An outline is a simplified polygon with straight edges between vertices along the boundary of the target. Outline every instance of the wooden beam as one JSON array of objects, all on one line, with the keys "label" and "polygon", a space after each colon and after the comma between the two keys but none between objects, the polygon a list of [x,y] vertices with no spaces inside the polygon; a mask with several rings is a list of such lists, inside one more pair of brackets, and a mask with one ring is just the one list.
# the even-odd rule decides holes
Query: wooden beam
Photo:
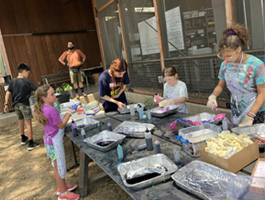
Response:
[{"label": "wooden beam", "polygon": [[121,9],[120,1],[119,0],[117,5],[118,9],[118,13],[119,19],[121,30],[122,39],[123,47],[125,55],[125,59],[128,64],[129,59],[128,61],[128,54],[126,41],[125,36],[125,32],[123,22],[122,13],[120,12],[124,12]]},{"label": "wooden beam", "polygon": [[160,19],[159,7],[158,2],[160,0],[153,0],[153,2],[155,10],[155,14],[157,29],[159,43],[160,55],[161,64],[162,72],[165,67],[165,63],[164,62],[165,56],[164,49],[162,41],[163,41],[162,39],[162,35]]},{"label": "wooden beam", "polygon": [[88,184],[88,162],[89,164],[88,160],[89,160],[87,155],[81,150],[80,151],[80,162],[79,177],[82,177],[79,180],[79,190],[80,194],[83,198],[87,196]]},{"label": "wooden beam", "polygon": [[234,4],[234,0],[225,0],[225,7],[226,19],[226,23],[227,27],[230,27],[234,22],[235,24],[235,13]]},{"label": "wooden beam", "polygon": [[105,70],[107,69],[106,66],[106,60],[104,50],[103,41],[101,36],[101,32],[99,20],[97,15],[98,13],[96,6],[96,0],[92,0],[92,5],[93,9],[94,17],[97,33],[99,44],[101,58],[103,66],[104,71]]},{"label": "wooden beam", "polygon": [[[108,2],[100,8],[98,9],[98,13],[102,12],[102,11],[108,7],[110,5],[116,1],[117,0],[111,0]],[[96,8],[96,3],[95,6]]]}]

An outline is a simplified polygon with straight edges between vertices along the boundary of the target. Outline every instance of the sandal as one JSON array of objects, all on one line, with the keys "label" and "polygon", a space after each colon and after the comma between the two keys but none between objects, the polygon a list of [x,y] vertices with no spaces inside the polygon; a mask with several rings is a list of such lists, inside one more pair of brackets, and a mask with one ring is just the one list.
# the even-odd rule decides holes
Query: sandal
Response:
[{"label": "sandal", "polygon": [[83,92],[83,96],[86,97],[87,97],[87,94]]}]

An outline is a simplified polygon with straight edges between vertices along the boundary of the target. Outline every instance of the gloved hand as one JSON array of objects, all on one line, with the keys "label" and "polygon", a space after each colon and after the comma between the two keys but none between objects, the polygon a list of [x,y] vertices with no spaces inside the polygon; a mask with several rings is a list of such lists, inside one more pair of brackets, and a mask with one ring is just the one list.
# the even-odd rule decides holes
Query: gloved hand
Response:
[{"label": "gloved hand", "polygon": [[71,115],[72,115],[78,111],[73,109],[68,108],[66,112],[67,113]]},{"label": "gloved hand", "polygon": [[174,105],[174,99],[170,99],[168,100],[164,100],[159,103],[159,107],[163,107],[167,105]]},{"label": "gloved hand", "polygon": [[211,108],[214,112],[215,111],[214,108],[215,105],[217,108],[218,105],[216,100],[216,96],[213,94],[211,94],[208,98],[207,107]]},{"label": "gloved hand", "polygon": [[249,126],[253,124],[254,118],[250,117],[251,116],[246,115],[242,122],[238,125],[239,127],[248,126]]}]

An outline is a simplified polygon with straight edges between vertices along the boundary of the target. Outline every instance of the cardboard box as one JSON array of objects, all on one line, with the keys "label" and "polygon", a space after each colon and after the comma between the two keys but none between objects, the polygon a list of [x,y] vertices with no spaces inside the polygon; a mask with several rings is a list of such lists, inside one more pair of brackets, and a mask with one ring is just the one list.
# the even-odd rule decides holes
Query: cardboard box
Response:
[{"label": "cardboard box", "polygon": [[85,104],[89,103],[90,102],[96,101],[96,100],[93,94],[90,94],[86,96],[87,97],[82,96],[79,98],[82,103]]},{"label": "cardboard box", "polygon": [[252,139],[253,143],[227,159],[214,155],[205,151],[206,146],[202,148],[200,152],[201,156],[201,161],[209,163],[219,167],[225,170],[235,173],[237,172],[258,158],[259,158],[259,149],[258,142]]}]

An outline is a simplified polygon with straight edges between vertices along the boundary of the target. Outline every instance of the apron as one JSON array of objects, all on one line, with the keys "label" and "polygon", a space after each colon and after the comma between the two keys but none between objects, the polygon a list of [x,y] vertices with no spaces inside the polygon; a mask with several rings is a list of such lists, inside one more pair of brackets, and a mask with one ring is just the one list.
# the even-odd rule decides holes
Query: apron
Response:
[{"label": "apron", "polygon": [[[64,129],[59,129],[59,130],[56,135],[52,138],[50,136],[46,135],[43,137],[44,141],[44,143],[47,147],[48,152],[53,147],[55,152],[57,164],[57,168],[60,176],[63,180],[64,179],[66,175],[66,164],[64,148],[63,139],[64,133]],[[54,166],[54,164],[52,161],[52,165]]]},{"label": "apron", "polygon": [[[236,126],[241,123],[244,118],[250,110],[254,104],[256,100],[257,94],[256,92],[251,92],[249,91],[241,85],[240,86],[240,82],[242,82],[239,77],[240,77],[239,72],[235,71],[229,71],[225,73],[225,75],[226,85],[229,90],[231,93],[231,119],[232,123]],[[246,72],[246,68],[244,64],[243,66],[240,61],[239,67],[245,72]]]},{"label": "apron", "polygon": [[[188,110],[185,103],[180,103],[182,104],[178,104],[179,106],[177,109],[178,112],[180,112],[184,113],[189,114]],[[180,98],[179,95],[175,94],[167,94],[166,99],[167,100],[172,99],[176,99]]]}]

